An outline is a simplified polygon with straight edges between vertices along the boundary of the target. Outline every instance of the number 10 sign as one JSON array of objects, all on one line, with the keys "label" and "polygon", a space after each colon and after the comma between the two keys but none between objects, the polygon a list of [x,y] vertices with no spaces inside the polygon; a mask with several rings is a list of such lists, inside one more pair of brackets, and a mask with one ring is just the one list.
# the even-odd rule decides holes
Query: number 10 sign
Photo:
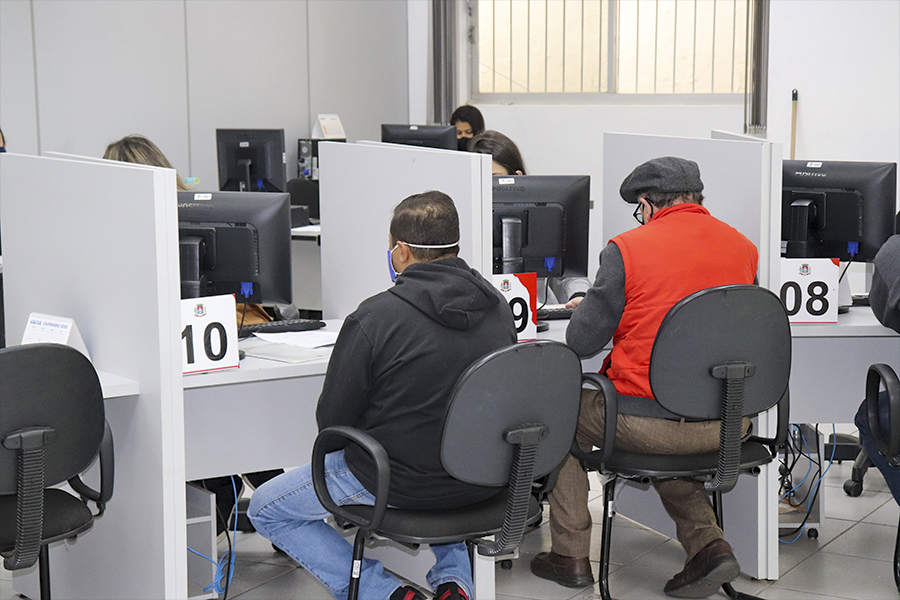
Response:
[{"label": "number 10 sign", "polygon": [[781,258],[781,280],[780,297],[786,309],[791,323],[836,323],[838,311],[838,291],[839,263],[838,259]]},{"label": "number 10 sign", "polygon": [[182,330],[181,335],[183,374],[239,367],[237,330],[235,315],[235,299],[233,295],[223,295],[181,300]]}]

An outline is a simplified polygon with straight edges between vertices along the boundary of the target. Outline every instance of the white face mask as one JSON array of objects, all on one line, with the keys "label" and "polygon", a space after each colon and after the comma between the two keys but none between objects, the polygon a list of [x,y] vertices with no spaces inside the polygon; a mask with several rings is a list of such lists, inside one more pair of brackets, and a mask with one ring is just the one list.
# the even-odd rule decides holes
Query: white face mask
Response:
[{"label": "white face mask", "polygon": [[[393,248],[389,249],[387,256],[389,268],[389,273],[392,281],[396,281],[397,277],[403,272],[396,272],[392,263],[392,252],[398,247],[400,242],[398,241]],[[444,248],[451,248],[459,245],[459,239],[457,242],[449,244],[435,245],[416,244],[404,242],[403,243],[410,247],[419,248],[433,248],[437,249]]]}]

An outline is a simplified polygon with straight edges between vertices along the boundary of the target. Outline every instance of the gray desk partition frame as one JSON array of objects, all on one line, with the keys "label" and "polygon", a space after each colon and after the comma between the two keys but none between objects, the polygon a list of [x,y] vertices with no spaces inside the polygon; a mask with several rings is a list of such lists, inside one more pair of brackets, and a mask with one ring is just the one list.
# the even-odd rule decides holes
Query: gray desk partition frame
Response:
[{"label": "gray desk partition frame", "polygon": [[[632,216],[633,207],[622,200],[618,190],[623,179],[639,164],[658,156],[676,156],[697,161],[704,184],[704,204],[714,216],[730,224],[746,236],[760,249],[759,281],[767,287],[773,278],[778,281],[776,239],[772,239],[773,164],[775,154],[772,143],[751,143],[746,140],[687,138],[615,133],[604,133],[603,195],[603,242],[638,225]],[[741,478],[736,489],[728,495],[724,504],[726,538],[741,541],[735,545],[735,552],[745,573],[761,579],[778,579],[777,501],[777,479],[775,469],[766,467],[758,478]],[[656,495],[624,486],[619,495],[620,511],[674,538],[674,525],[665,513]],[[773,427],[769,416],[762,416],[757,427],[765,433]],[[780,163],[776,176],[780,188]]]},{"label": "gray desk partition frame", "polygon": [[[175,171],[92,159],[77,160],[4,154],[0,155],[0,222],[3,226],[6,330],[10,342],[21,339],[29,312],[35,311],[75,318],[96,368],[138,383],[140,394],[107,400],[106,407],[116,444],[116,490],[107,510],[90,532],[78,538],[70,552],[65,542],[51,547],[52,582],[57,598],[181,598],[187,595],[182,382],[178,334],[180,328]],[[29,572],[17,571],[13,576],[15,589],[36,598],[36,568]]]},{"label": "gray desk partition frame", "polygon": [[355,310],[361,301],[391,287],[387,262],[389,226],[393,208],[409,195],[435,190],[445,192],[454,200],[460,219],[460,257],[483,274],[491,273],[490,213],[491,209],[491,158],[487,155],[378,143],[325,143],[319,144],[322,283],[322,302],[324,318],[341,319]]}]

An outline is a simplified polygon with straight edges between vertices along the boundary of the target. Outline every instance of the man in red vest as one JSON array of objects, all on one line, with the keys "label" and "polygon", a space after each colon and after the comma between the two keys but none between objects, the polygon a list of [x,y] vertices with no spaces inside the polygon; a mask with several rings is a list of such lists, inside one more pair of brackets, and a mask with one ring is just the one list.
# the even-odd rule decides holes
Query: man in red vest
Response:
[{"label": "man in red vest", "polygon": [[[595,282],[576,309],[567,328],[567,343],[582,357],[596,355],[612,339],[614,345],[601,370],[615,384],[619,400],[616,447],[630,452],[687,454],[715,451],[719,443],[719,422],[683,422],[654,401],[648,379],[649,358],[655,336],[665,314],[679,300],[699,290],[720,285],[754,283],[759,255],[754,245],[738,231],[713,217],[702,205],[703,185],[696,162],[674,157],[660,157],[638,166],[623,182],[619,191],[626,202],[637,205],[634,215],[641,225],[612,239],[600,255],[600,265]],[[687,554],[685,568],[666,583],[664,592],[675,597],[704,597],[712,594],[724,583],[732,581],[741,570],[716,521],[712,505],[702,483],[685,479],[653,482],[663,504],[677,526],[677,535]],[[589,561],[591,518],[588,508],[589,479],[575,458],[568,456],[549,500],[552,551],[538,554],[530,563],[533,574],[569,587],[584,587],[594,582]],[[603,445],[604,397],[600,391],[584,389],[576,440],[585,451]]]}]

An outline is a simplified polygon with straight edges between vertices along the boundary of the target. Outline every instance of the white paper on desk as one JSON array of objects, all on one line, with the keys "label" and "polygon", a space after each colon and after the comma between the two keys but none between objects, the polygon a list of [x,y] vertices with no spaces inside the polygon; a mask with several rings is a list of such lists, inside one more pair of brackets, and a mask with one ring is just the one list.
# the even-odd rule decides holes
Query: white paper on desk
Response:
[{"label": "white paper on desk", "polygon": [[304,331],[300,332],[264,333],[254,333],[255,336],[265,341],[274,343],[306,348],[318,348],[335,344],[338,334],[335,332],[313,331]]},{"label": "white paper on desk", "polygon": [[272,343],[243,350],[247,356],[295,364],[313,361],[328,357],[330,354],[330,349],[316,349],[306,348],[277,343]]}]

